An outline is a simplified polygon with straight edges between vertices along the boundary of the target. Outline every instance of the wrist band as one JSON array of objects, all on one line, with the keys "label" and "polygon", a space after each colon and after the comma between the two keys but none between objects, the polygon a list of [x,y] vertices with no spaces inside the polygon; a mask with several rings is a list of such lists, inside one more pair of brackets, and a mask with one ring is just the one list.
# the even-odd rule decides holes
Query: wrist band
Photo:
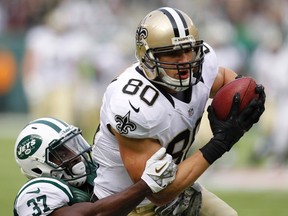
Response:
[{"label": "wrist band", "polygon": [[228,150],[224,147],[222,142],[213,138],[208,142],[208,143],[201,148],[199,150],[202,152],[203,156],[207,161],[210,165],[212,164],[219,158]]}]

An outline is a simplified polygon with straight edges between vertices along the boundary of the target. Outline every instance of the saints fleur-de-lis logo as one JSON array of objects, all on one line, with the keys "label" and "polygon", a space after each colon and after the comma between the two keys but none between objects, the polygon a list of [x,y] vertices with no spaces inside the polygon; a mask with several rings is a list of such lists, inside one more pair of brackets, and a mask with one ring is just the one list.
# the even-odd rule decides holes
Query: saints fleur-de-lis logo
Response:
[{"label": "saints fleur-de-lis logo", "polygon": [[147,29],[141,26],[137,28],[136,33],[136,42],[137,46],[141,47],[142,45],[143,47],[143,43],[142,40],[147,38],[148,34],[148,33]]},{"label": "saints fleur-de-lis logo", "polygon": [[132,131],[134,131],[136,128],[136,124],[131,121],[130,120],[130,111],[123,117],[119,115],[116,115],[115,118],[114,118],[117,123],[116,126],[116,128],[120,134],[128,134],[129,130]]}]

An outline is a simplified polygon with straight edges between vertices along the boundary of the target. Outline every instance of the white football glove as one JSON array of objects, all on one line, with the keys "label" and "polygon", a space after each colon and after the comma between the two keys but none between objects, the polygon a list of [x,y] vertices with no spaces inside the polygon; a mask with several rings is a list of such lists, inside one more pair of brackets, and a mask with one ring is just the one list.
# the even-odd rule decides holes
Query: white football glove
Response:
[{"label": "white football glove", "polygon": [[157,151],[149,160],[147,160],[145,169],[141,177],[146,183],[149,186],[153,193],[156,193],[162,190],[174,180],[176,175],[177,167],[177,166],[172,159],[172,155],[166,154],[166,149],[162,147],[162,148]]}]

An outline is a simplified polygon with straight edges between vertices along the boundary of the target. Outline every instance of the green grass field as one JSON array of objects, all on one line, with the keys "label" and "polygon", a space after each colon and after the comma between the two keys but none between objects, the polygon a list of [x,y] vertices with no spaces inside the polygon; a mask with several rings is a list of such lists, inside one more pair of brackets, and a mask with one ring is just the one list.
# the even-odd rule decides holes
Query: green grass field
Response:
[{"label": "green grass field", "polygon": [[[21,175],[20,171],[15,162],[13,153],[14,149],[14,144],[17,134],[25,124],[23,122],[10,125],[4,124],[1,118],[0,133],[1,150],[0,153],[1,174],[0,195],[0,216],[12,216],[13,203],[15,196],[20,188],[27,179]],[[287,216],[288,205],[288,191],[281,192],[277,191],[260,191],[256,192],[238,191],[219,191],[213,191],[229,204],[237,210],[240,216],[269,216],[273,215],[278,216]],[[12,133],[9,128],[13,128]]]},{"label": "green grass field", "polygon": [[0,155],[1,177],[0,192],[1,192],[0,197],[0,215],[3,216],[8,216],[13,215],[13,204],[15,196],[20,188],[26,180],[26,178],[25,177],[21,175],[20,170],[16,164],[13,153],[14,149],[14,140],[12,139],[0,139],[2,149],[0,153]]},{"label": "green grass field", "polygon": [[272,215],[279,216],[287,216],[287,212],[288,208],[287,204],[288,200],[288,192],[272,191],[250,192],[232,191],[228,191],[222,192],[220,191],[215,193],[224,200],[238,212],[239,216],[274,216]]}]

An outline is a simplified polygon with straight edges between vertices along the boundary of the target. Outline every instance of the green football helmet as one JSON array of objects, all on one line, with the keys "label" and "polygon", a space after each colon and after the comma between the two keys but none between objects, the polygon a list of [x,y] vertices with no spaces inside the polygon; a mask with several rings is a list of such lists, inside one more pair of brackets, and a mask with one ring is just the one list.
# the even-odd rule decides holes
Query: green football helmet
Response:
[{"label": "green football helmet", "polygon": [[19,165],[23,174],[29,178],[34,178],[44,176],[48,176],[62,179],[74,186],[79,187],[85,183],[88,175],[92,173],[95,169],[95,165],[92,160],[90,153],[92,148],[81,135],[81,130],[78,128],[68,124],[63,121],[53,118],[39,118],[31,122],[22,129],[16,140],[14,153],[17,164]]}]

